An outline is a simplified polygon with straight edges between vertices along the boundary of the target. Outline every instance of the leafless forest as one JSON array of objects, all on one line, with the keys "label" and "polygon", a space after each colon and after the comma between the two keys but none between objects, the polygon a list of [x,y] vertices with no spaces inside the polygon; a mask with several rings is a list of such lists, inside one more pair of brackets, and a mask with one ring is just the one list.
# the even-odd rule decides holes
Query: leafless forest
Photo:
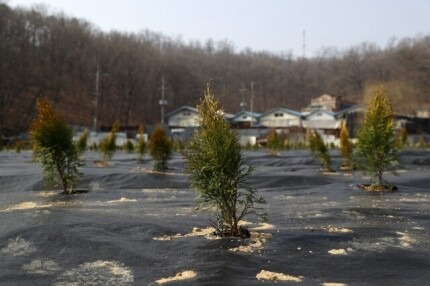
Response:
[{"label": "leafless forest", "polygon": [[[423,35],[406,39],[394,40],[383,49],[371,44],[365,43],[340,52],[333,48],[322,49],[318,56],[310,58],[297,58],[287,53],[282,55],[248,50],[236,51],[232,43],[226,42],[186,42],[148,31],[135,34],[119,32],[102,32],[86,21],[68,17],[60,14],[54,16],[46,13],[42,7],[29,10],[12,9],[0,1],[0,132],[6,135],[27,130],[34,113],[35,100],[41,96],[47,96],[66,117],[69,123],[91,126],[93,117],[96,70],[100,66],[100,109],[99,120],[102,125],[108,125],[118,119],[122,125],[152,124],[160,120],[160,111],[158,107],[162,74],[166,80],[167,112],[183,105],[194,105],[202,95],[205,84],[211,78],[214,82],[216,93],[221,99],[228,112],[237,112],[240,108],[241,97],[249,96],[250,81],[255,81],[254,111],[265,111],[277,105],[298,109],[308,104],[310,98],[326,93],[342,96],[350,101],[363,102],[373,84],[384,82],[397,112],[412,113],[417,110],[430,108],[430,35]],[[288,51],[288,38],[284,44]]]}]

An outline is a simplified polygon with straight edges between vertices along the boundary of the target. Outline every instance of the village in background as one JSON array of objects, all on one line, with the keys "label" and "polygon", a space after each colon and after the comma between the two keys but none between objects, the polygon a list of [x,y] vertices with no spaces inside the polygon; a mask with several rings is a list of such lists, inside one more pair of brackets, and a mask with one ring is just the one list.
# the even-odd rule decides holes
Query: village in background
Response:
[{"label": "village in background", "polygon": [[[326,145],[333,147],[339,147],[342,122],[346,122],[349,132],[349,138],[354,142],[365,112],[365,106],[344,100],[339,96],[324,94],[316,98],[312,98],[310,104],[298,111],[283,107],[276,108],[263,112],[248,111],[246,101],[241,102],[242,111],[235,114],[225,113],[225,118],[238,133],[241,146],[245,148],[256,148],[266,146],[268,134],[273,130],[279,135],[285,148],[306,148],[306,132],[309,128],[319,133]],[[188,140],[199,126],[199,115],[196,107],[182,106],[163,115],[161,125],[174,143],[182,145]],[[405,115],[395,114],[396,132],[399,137],[401,132],[407,133],[406,146],[410,147],[425,146],[430,142],[430,111],[422,111],[414,115]],[[77,142],[85,130],[90,130],[88,136],[88,146],[98,146],[102,140],[109,136],[112,126],[103,126],[97,129],[84,126],[73,126],[74,134],[73,140]],[[136,145],[139,135],[139,126],[120,126],[116,136],[116,146],[123,147],[129,142]],[[24,146],[28,146],[28,133],[23,133],[18,136],[13,136],[9,138],[4,138],[5,143],[11,146],[18,144]],[[143,140],[148,141],[156,125],[144,125]]]},{"label": "village in background", "polygon": [[[224,115],[234,129],[238,131],[240,143],[243,147],[256,148],[266,146],[268,134],[274,129],[283,141],[284,148],[304,148],[306,144],[306,131],[309,129],[317,131],[327,145],[333,147],[339,147],[342,122],[346,122],[349,132],[349,136],[354,143],[365,112],[365,106],[344,100],[339,96],[324,94],[311,100],[310,104],[298,111],[283,107],[276,108],[263,112],[255,112],[246,109],[247,103],[242,101],[241,106],[243,110],[235,114],[225,113]],[[196,107],[182,106],[164,115],[162,126],[175,143],[185,143],[199,126],[199,115]],[[406,146],[415,147],[430,142],[430,112],[426,111],[415,115],[395,115],[396,124],[395,129],[399,137],[401,132],[406,132],[407,136]],[[117,133],[116,142],[117,146],[123,146],[129,141],[135,144],[138,138],[138,127],[121,127]],[[110,132],[111,126],[104,126],[97,132],[93,130],[89,133],[88,146],[98,145]],[[144,141],[148,141],[155,125],[148,125],[144,127],[145,132]],[[74,140],[78,141],[86,127],[76,126]]]}]

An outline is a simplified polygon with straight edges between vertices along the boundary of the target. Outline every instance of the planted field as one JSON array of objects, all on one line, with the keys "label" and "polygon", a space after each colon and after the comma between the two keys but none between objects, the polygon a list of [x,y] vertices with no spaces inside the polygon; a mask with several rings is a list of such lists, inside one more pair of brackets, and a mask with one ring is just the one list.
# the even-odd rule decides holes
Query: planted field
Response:
[{"label": "planted field", "polygon": [[[430,151],[411,150],[400,152],[400,177],[387,174],[386,179],[398,187],[399,191],[388,193],[368,193],[355,186],[369,181],[358,172],[321,173],[317,162],[311,159],[307,151],[282,152],[279,156],[270,155],[263,151],[244,151],[245,162],[256,167],[249,181],[267,201],[268,222],[247,220],[242,223],[252,232],[250,239],[230,238],[220,239],[212,234],[208,215],[197,210],[194,205],[195,192],[190,189],[184,171],[184,162],[178,154],[174,156],[166,173],[152,171],[152,162],[147,157],[142,165],[137,165],[135,155],[117,154],[110,166],[97,166],[98,154],[86,153],[86,166],[82,169],[84,176],[78,187],[90,192],[73,195],[60,195],[60,191],[42,190],[40,165],[32,162],[31,153],[0,153],[0,285],[116,285],[153,285],[170,283],[174,285],[259,285],[273,280],[300,285],[320,285],[332,283],[351,285],[425,285],[430,279]],[[332,152],[334,169],[339,170],[341,159],[336,152]]]}]

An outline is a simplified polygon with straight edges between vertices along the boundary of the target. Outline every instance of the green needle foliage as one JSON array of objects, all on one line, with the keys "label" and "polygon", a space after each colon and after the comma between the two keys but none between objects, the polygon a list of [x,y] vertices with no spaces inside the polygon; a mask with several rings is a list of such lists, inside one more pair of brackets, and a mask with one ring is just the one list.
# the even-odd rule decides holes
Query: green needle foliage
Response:
[{"label": "green needle foliage", "polygon": [[78,169],[82,164],[78,158],[78,154],[72,139],[73,135],[71,130],[67,125],[64,119],[52,106],[46,98],[40,98],[37,102],[37,106],[38,117],[33,121],[30,132],[31,139],[34,147],[34,158],[42,164],[45,182],[49,183],[55,186],[61,186],[64,193],[75,193],[75,185],[79,176]]},{"label": "green needle foliage", "polygon": [[138,159],[139,163],[141,163],[143,162],[143,158],[146,151],[146,144],[144,138],[144,127],[142,126],[140,126],[138,132],[138,141],[136,145],[136,151],[138,155]]},{"label": "green needle foliage", "polygon": [[150,155],[154,158],[154,169],[158,171],[163,171],[167,169],[167,163],[170,158],[173,149],[173,145],[170,139],[168,138],[163,129],[159,124],[155,129],[150,138],[149,151]]},{"label": "green needle foliage", "polygon": [[408,132],[407,131],[406,127],[402,127],[396,139],[396,145],[398,149],[401,149],[407,147]]},{"label": "green needle foliage", "polygon": [[85,129],[85,130],[81,135],[79,138],[77,143],[76,144],[77,149],[79,154],[80,154],[84,153],[87,149],[87,143],[89,135],[89,133],[88,129]]},{"label": "green needle foliage", "polygon": [[375,89],[375,95],[372,99],[366,113],[364,122],[358,133],[358,140],[357,149],[354,155],[354,160],[356,165],[359,169],[363,170],[365,174],[373,176],[376,180],[371,187],[372,190],[384,190],[383,172],[390,171],[395,174],[398,165],[397,150],[395,146],[393,113],[391,104],[386,97],[386,92],[383,86],[380,86]]},{"label": "green needle foliage", "polygon": [[307,146],[309,149],[313,157],[314,156],[315,156],[316,147],[315,144],[314,135],[314,131],[311,129],[306,129],[306,140]]},{"label": "green needle foliage", "polygon": [[314,130],[307,129],[307,139],[309,148],[313,157],[321,162],[324,171],[332,171],[331,166],[331,161],[328,147],[325,144],[322,138],[319,134],[319,133]]},{"label": "green needle foliage", "polygon": [[261,208],[256,208],[254,204],[262,204],[266,201],[257,195],[257,191],[248,185],[247,178],[252,171],[252,167],[245,167],[241,152],[238,136],[236,132],[231,129],[229,124],[225,119],[219,103],[215,98],[210,84],[208,84],[205,95],[198,108],[200,127],[189,141],[183,154],[187,162],[187,172],[192,187],[198,192],[197,203],[202,209],[216,212],[216,220],[212,223],[219,236],[236,236],[245,237],[249,236],[249,232],[238,225],[239,221],[252,214],[263,217],[265,214],[261,212]]},{"label": "green needle foliage", "polygon": [[124,148],[125,151],[130,154],[130,153],[134,152],[135,147],[133,143],[129,140],[127,140],[125,145]]},{"label": "green needle foliage", "polygon": [[275,128],[272,128],[267,137],[267,147],[270,153],[273,154],[277,154],[279,150],[282,146],[282,144],[281,140],[278,135]]},{"label": "green needle foliage", "polygon": [[103,157],[103,161],[110,161],[112,158],[117,148],[116,143],[116,134],[119,129],[120,126],[118,121],[116,121],[112,127],[111,131],[107,137],[106,137],[100,142],[99,149]]},{"label": "green needle foliage", "polygon": [[343,165],[344,168],[348,169],[352,169],[352,159],[353,145],[349,138],[349,131],[346,124],[346,121],[343,121],[341,126],[340,135],[340,153],[344,160]]}]

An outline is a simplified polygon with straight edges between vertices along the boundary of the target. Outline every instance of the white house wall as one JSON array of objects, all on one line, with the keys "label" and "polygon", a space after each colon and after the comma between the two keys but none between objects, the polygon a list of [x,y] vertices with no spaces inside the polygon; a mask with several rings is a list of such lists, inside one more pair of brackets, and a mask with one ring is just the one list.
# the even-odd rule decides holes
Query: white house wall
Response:
[{"label": "white house wall", "polygon": [[168,125],[170,126],[181,127],[197,127],[198,125],[198,116],[196,113],[185,111],[184,111],[173,115],[169,117],[168,121]]},{"label": "white house wall", "polygon": [[335,120],[335,119],[334,115],[329,114],[325,112],[319,111],[317,112],[316,112],[307,116],[306,119],[307,121],[311,121],[318,120],[316,121],[327,120]]},{"label": "white house wall", "polygon": [[297,126],[301,126],[301,119],[296,116],[289,114],[284,112],[282,117],[275,117],[275,114],[282,113],[278,111],[267,115],[260,118],[260,124],[269,127],[284,127]]}]

